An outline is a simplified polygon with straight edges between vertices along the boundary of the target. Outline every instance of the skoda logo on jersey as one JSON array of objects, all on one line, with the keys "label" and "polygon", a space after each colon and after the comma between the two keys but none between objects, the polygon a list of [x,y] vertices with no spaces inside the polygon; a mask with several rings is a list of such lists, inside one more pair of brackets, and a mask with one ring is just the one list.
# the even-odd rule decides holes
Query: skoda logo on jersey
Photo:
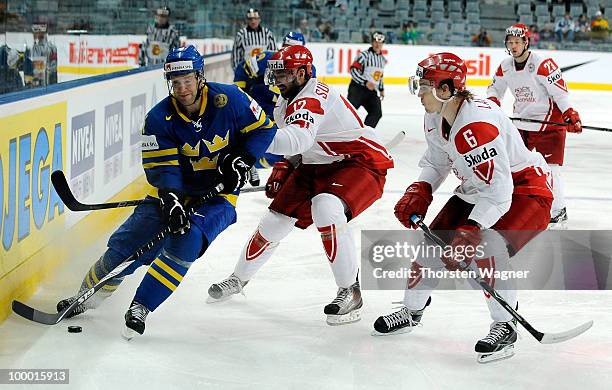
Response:
[{"label": "skoda logo on jersey", "polygon": [[556,72],[556,73],[547,77],[548,82],[551,84],[552,84],[561,79],[561,74],[560,72]]},{"label": "skoda logo on jersey", "polygon": [[482,153],[470,154],[464,155],[464,158],[469,168],[470,167],[480,164],[489,160],[496,156],[498,154],[495,148],[488,149],[484,146]]},{"label": "skoda logo on jersey", "polygon": [[196,121],[191,121],[194,127],[194,129],[196,132],[200,132],[202,130],[202,126],[201,121],[202,118],[201,117]]}]

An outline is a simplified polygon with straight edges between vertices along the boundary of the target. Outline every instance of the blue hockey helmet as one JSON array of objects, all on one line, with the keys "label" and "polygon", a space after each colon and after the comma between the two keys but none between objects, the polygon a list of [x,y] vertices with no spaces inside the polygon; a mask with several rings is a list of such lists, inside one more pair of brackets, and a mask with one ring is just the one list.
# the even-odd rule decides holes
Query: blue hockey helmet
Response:
[{"label": "blue hockey helmet", "polygon": [[166,80],[169,80],[171,76],[179,75],[183,75],[195,72],[197,76],[203,76],[204,68],[204,59],[193,45],[190,45],[186,47],[175,48],[169,51],[164,64],[164,73]]},{"label": "blue hockey helmet", "polygon": [[299,32],[293,31],[291,31],[284,37],[283,42],[283,47],[286,46],[300,45],[305,46],[306,44],[305,38],[303,34]]}]

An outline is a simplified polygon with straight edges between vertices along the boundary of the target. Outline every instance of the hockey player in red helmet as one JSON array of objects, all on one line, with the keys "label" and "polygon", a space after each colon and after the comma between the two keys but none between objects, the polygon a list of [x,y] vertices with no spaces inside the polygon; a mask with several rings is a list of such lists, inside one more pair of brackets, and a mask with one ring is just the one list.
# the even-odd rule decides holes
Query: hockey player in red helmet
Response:
[{"label": "hockey player in red helmet", "polygon": [[[420,256],[412,264],[404,299],[404,308],[394,313],[379,317],[374,324],[374,335],[385,335],[410,331],[419,324],[425,308],[431,301],[431,294],[445,272],[463,270],[466,262],[468,269],[484,268],[497,271],[510,270],[509,258],[517,252],[532,238],[547,226],[552,198],[550,187],[550,169],[541,155],[526,148],[516,128],[499,107],[489,100],[476,97],[465,88],[467,69],[463,60],[451,52],[434,54],[419,62],[416,75],[410,78],[410,91],[418,95],[425,110],[424,127],[427,149],[419,163],[422,169],[418,179],[409,186],[395,207],[395,216],[406,228],[417,228],[409,218],[414,215],[425,218],[434,193],[451,171],[462,181],[451,197],[430,224],[449,245],[445,248],[442,256]],[[517,334],[513,318],[493,299],[486,296],[493,323],[487,336],[477,342],[475,348],[480,363],[512,356]],[[518,303],[513,280],[490,280],[502,297],[513,307]]]},{"label": "hockey player in red helmet", "polygon": [[295,45],[293,46],[287,46],[275,53],[268,61],[268,66],[265,77],[266,83],[278,87],[283,98],[290,100],[297,95],[303,85],[309,80],[312,75],[312,70],[313,56],[305,46]]},{"label": "hockey player in red helmet", "polygon": [[566,132],[580,133],[582,129],[580,117],[569,100],[569,93],[560,68],[552,58],[540,56],[530,50],[530,32],[525,24],[515,24],[506,29],[505,46],[511,57],[504,60],[499,66],[487,91],[489,99],[500,105],[507,88],[515,98],[512,117],[552,122],[566,122],[567,126],[560,126],[520,121],[515,122],[528,149],[540,152],[551,167],[554,181],[554,200],[551,211],[550,228],[565,228],[567,216],[564,194],[564,185],[561,175],[561,168],[564,162],[564,149]]},{"label": "hockey player in red helmet", "polygon": [[[238,293],[272,255],[279,244],[296,226],[302,229],[314,224],[320,233],[322,245],[337,287],[337,295],[323,310],[330,326],[359,321],[362,302],[358,273],[358,254],[349,223],[382,196],[387,169],[393,168],[393,161],[371,127],[365,126],[348,100],[327,85],[312,77],[312,55],[306,47],[297,45],[282,48],[268,60],[266,81],[280,89],[281,95],[274,111],[274,118],[279,128],[267,152],[285,156],[289,159],[276,163],[266,185],[266,195],[273,200],[252,236],[246,244],[231,275],[226,279],[211,286],[209,292],[211,300],[224,299]],[[287,160],[302,160],[297,167]]]}]

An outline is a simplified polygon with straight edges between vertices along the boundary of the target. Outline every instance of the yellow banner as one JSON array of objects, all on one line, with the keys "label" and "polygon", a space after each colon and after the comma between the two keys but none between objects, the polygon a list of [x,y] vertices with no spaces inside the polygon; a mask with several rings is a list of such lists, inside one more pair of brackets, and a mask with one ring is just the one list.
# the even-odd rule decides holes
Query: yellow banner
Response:
[{"label": "yellow banner", "polygon": [[65,149],[67,102],[63,102],[38,108],[10,116],[0,118],[0,204],[2,208],[0,214],[0,297],[1,313],[12,298],[31,292],[40,278],[55,261],[38,264],[27,264],[39,252],[52,240],[64,231],[64,206],[51,184],[50,177],[51,172],[63,168]]}]

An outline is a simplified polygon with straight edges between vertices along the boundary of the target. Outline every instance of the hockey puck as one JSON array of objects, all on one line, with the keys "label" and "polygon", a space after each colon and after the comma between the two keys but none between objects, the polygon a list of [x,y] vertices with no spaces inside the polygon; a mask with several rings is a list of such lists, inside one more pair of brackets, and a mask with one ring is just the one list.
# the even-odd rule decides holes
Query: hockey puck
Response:
[{"label": "hockey puck", "polygon": [[81,333],[82,331],[82,327],[80,326],[68,326],[68,332],[71,333]]}]

